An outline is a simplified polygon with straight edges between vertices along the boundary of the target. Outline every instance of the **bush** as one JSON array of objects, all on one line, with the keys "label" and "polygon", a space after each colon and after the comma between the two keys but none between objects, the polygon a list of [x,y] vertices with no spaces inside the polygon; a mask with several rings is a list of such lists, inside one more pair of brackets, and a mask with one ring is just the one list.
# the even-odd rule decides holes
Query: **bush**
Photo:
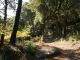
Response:
[{"label": "bush", "polygon": [[33,42],[31,41],[29,41],[27,45],[27,52],[31,54],[35,54],[35,46]]}]

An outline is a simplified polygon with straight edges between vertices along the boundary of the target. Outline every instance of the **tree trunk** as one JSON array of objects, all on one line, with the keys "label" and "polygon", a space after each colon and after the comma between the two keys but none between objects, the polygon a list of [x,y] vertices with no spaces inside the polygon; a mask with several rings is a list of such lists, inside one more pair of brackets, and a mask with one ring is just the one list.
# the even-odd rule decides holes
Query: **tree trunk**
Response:
[{"label": "tree trunk", "polygon": [[67,21],[68,13],[65,17],[64,24],[64,31],[63,38],[67,37],[66,36],[66,31]]},{"label": "tree trunk", "polygon": [[7,0],[5,0],[5,5],[4,16],[4,23],[6,27],[6,23],[7,15]]},{"label": "tree trunk", "polygon": [[2,34],[1,37],[0,47],[3,46],[4,42],[4,34]]},{"label": "tree trunk", "polygon": [[[65,11],[66,16],[65,14],[64,25],[64,31],[63,38],[67,37],[66,36],[66,32],[67,22],[68,15],[68,11],[66,10],[66,13]],[[65,6],[66,8],[67,9],[68,7],[68,0],[66,0],[65,4],[67,5]]]},{"label": "tree trunk", "polygon": [[10,40],[10,44],[15,45],[16,41],[16,35],[18,28],[19,21],[20,17],[21,9],[22,4],[22,0],[18,0],[18,7],[16,13],[15,21],[12,34]]}]

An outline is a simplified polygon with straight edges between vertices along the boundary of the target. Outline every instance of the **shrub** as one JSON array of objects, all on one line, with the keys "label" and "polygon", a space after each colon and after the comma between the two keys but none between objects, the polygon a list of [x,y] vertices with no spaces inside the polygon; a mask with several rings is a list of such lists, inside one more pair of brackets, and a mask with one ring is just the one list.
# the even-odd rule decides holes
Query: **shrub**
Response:
[{"label": "shrub", "polygon": [[31,41],[29,41],[27,45],[27,52],[31,54],[35,54],[35,46],[33,42]]}]

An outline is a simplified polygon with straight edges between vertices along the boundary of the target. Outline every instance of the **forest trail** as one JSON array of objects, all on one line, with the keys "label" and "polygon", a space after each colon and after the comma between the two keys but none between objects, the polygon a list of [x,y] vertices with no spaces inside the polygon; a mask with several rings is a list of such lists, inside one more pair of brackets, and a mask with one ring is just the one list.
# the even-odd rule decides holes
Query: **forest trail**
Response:
[{"label": "forest trail", "polygon": [[[56,42],[47,43],[43,42],[41,47],[41,44],[38,43],[37,45],[39,45],[38,48],[39,48],[40,45],[40,48],[45,47],[43,46],[47,46],[56,47],[62,50],[61,51],[62,54],[54,55],[49,56],[49,57],[42,58],[39,60],[80,60],[80,41],[77,41],[75,45],[74,43],[74,45],[67,41],[54,41]],[[46,48],[47,48],[48,47],[46,47]]]}]

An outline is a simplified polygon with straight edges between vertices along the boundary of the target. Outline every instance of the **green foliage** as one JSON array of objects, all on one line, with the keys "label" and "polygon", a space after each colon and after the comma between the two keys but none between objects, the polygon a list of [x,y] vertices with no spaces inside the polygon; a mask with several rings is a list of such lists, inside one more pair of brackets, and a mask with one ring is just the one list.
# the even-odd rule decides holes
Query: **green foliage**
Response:
[{"label": "green foliage", "polygon": [[32,54],[36,53],[35,52],[35,47],[34,42],[30,41],[28,42],[26,43],[28,43],[27,46],[27,52],[31,53]]},{"label": "green foliage", "polygon": [[[79,1],[71,0],[72,1],[66,0],[31,0],[29,4],[27,4],[27,8],[34,12],[35,12],[36,16],[35,14],[34,25],[38,26],[39,25],[39,21],[41,24],[45,24],[45,27],[43,28],[48,29],[47,27],[48,27],[52,24],[56,25],[55,26],[55,31],[59,34],[66,34],[64,33],[66,32],[62,33],[64,29],[63,30],[64,26],[63,25],[67,24],[65,23],[65,19],[67,19],[67,23],[74,21],[79,17],[79,10],[80,8],[76,8],[80,6],[79,2],[80,4],[80,1],[78,0]],[[53,34],[54,33],[54,29],[52,29]],[[48,30],[43,30],[46,31],[48,32]],[[40,27],[37,27],[37,29],[38,28]],[[36,27],[34,28],[36,29]]]},{"label": "green foliage", "polygon": [[[71,32],[67,32],[68,39],[74,32],[76,36],[77,37],[73,39],[80,38],[79,36],[80,32],[80,25],[76,23],[74,24],[76,25],[73,25],[72,24],[73,21],[77,22],[76,21],[80,16],[80,6],[79,8],[80,4],[80,1],[79,0],[75,1],[77,0],[31,0],[30,3],[24,3],[22,7],[21,16],[20,15],[19,25],[18,27],[19,31],[17,33],[17,37],[19,37],[23,39],[21,40],[26,40],[25,37],[29,36],[34,37],[35,35],[35,38],[34,38],[30,39],[35,41],[36,39],[36,41],[41,39],[42,41],[44,37],[43,33],[44,34],[53,35],[56,37],[57,35],[60,36],[62,35],[60,34],[61,32],[63,36],[64,28],[65,23],[64,25],[64,23],[67,16],[67,31],[71,30],[69,31]],[[9,41],[10,35],[12,30],[15,18],[15,16],[11,18],[8,18],[6,22],[7,22],[7,29],[5,29],[9,31],[6,31],[5,35],[5,39],[8,43]],[[9,1],[13,3],[8,5],[11,7],[12,8],[13,7],[14,9],[16,5],[15,4],[13,5],[12,4],[15,2],[12,2],[12,0],[11,1],[9,0]],[[4,22],[4,21],[0,16],[0,24],[3,24]],[[3,30],[4,31],[5,30],[1,28],[3,27],[4,29],[4,26],[1,26],[0,31],[1,34]],[[77,34],[76,30],[77,32],[78,30],[78,36]],[[36,38],[37,36],[40,38]],[[43,24],[42,26],[40,25]],[[12,5],[12,6],[12,7],[10,6]],[[75,27],[75,28],[73,27],[76,26]],[[73,28],[75,29],[71,29]]]},{"label": "green foliage", "polygon": [[3,23],[5,22],[2,20],[0,20],[0,24]]},{"label": "green foliage", "polygon": [[3,33],[5,29],[4,26],[4,21],[0,16],[0,33]]},{"label": "green foliage", "polygon": [[31,10],[26,8],[26,5],[29,3],[24,3],[22,7],[21,16],[21,18],[19,22],[19,28],[20,30],[24,28],[26,27],[24,26],[33,25],[34,17],[35,17],[35,13],[33,12],[31,12]]},{"label": "green foliage", "polygon": [[26,25],[24,29],[21,30],[24,32],[28,35],[29,35],[32,27],[32,25],[28,25],[27,27]]}]

